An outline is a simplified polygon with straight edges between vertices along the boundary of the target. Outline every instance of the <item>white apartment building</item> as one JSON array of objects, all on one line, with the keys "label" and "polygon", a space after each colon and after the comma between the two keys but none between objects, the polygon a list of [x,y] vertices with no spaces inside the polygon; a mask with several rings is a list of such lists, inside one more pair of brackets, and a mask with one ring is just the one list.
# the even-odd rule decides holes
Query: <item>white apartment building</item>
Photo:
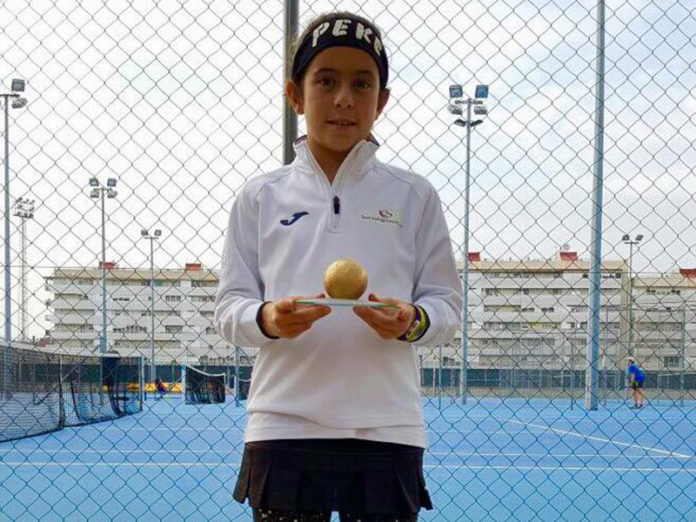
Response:
[{"label": "white apartment building", "polygon": [[[156,269],[152,288],[150,269],[120,269],[113,263],[105,263],[104,267],[106,274],[106,299],[107,350],[115,350],[124,355],[136,354],[149,358],[151,351],[153,310],[155,359],[157,364],[168,364],[172,362],[197,362],[202,357],[227,357],[229,349],[213,328],[214,300],[219,275],[197,263],[187,263],[183,269]],[[52,341],[48,347],[63,353],[82,354],[98,352],[100,335],[102,330],[102,263],[98,268],[56,268],[46,280],[46,289],[54,294],[47,304],[51,313],[45,318],[54,324],[49,333]]]},{"label": "white apartment building", "polygon": [[633,277],[633,333],[631,344],[633,354],[647,369],[669,371],[676,371],[682,369],[688,372],[696,372],[696,269],[681,269],[679,273],[659,275],[639,275]]},{"label": "white apartment building", "polygon": [[[586,365],[586,353],[588,317],[589,261],[579,259],[575,252],[562,252],[553,260],[482,260],[480,253],[470,254],[469,330],[468,363],[471,368],[583,369]],[[107,323],[107,348],[125,355],[138,354],[150,358],[152,333],[152,293],[154,292],[154,343],[156,364],[168,364],[174,361],[221,363],[234,361],[235,350],[220,339],[213,326],[214,302],[219,274],[191,262],[182,269],[157,270],[150,288],[150,270],[119,268],[112,263],[106,263]],[[634,276],[632,284],[633,300],[629,300],[629,277],[627,262],[609,260],[602,265],[600,311],[600,362],[602,369],[622,368],[627,354],[632,352],[648,370],[683,367],[696,372],[696,270],[683,269],[676,275]],[[54,348],[65,353],[93,353],[98,350],[102,321],[102,272],[100,268],[57,268],[46,281],[47,289],[55,294],[48,304],[51,312],[46,318],[55,325],[50,331]],[[444,347],[418,347],[423,367],[457,367],[461,365],[461,338],[459,333],[453,342]],[[252,360],[256,350],[246,347],[241,354],[241,363]],[[629,301],[632,309],[634,328],[630,329]]]},{"label": "white apartment building", "polygon": [[[579,258],[575,252],[560,252],[555,260],[482,260],[480,254],[472,252],[470,258],[468,325],[469,334],[468,363],[470,368],[582,369],[586,367],[590,262]],[[679,274],[632,278],[632,301],[627,262],[609,260],[602,263],[600,306],[600,368],[617,369],[625,367],[625,358],[630,353],[637,357],[647,370],[678,369],[683,363],[687,370],[696,371],[696,271],[683,269]],[[424,366],[460,366],[462,359],[461,332],[452,343],[444,347],[425,347],[420,350]],[[629,328],[631,308],[633,329]]]}]

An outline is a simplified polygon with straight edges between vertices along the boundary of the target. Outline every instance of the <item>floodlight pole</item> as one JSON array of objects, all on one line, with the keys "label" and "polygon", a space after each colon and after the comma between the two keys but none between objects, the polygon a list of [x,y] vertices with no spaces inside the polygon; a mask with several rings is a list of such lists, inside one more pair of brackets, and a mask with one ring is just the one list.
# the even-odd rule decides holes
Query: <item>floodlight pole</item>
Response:
[{"label": "floodlight pole", "polygon": [[141,233],[141,237],[150,241],[150,276],[151,302],[150,309],[151,313],[150,352],[150,378],[154,383],[156,376],[155,351],[155,310],[154,287],[154,241],[158,239],[161,235],[161,230],[158,229],[154,231],[154,235],[149,234],[148,230],[142,228]]},{"label": "floodlight pole", "polygon": [[[6,343],[11,343],[12,339],[11,324],[11,264],[10,241],[10,189],[9,152],[9,108],[10,98],[20,96],[13,94],[2,94],[4,101],[4,144],[5,148],[4,175],[4,201],[5,205],[4,224],[5,235],[4,240],[5,270],[5,322],[4,335]],[[5,364],[5,376],[9,365]]]},{"label": "floodlight pole", "polygon": [[20,197],[15,202],[15,208],[13,215],[21,218],[21,248],[20,252],[21,266],[21,279],[20,322],[20,338],[23,342],[27,340],[26,329],[27,320],[26,297],[26,220],[34,218],[34,200],[28,200]]},{"label": "floodlight pole", "polygon": [[101,284],[102,288],[102,332],[100,342],[100,353],[103,355],[106,351],[106,343],[107,339],[106,328],[107,319],[106,300],[106,275],[105,236],[105,191],[104,187],[100,187],[101,203],[101,220],[102,260]]},{"label": "floodlight pole", "polygon": [[11,375],[9,365],[9,350],[12,342],[11,305],[11,261],[10,238],[10,181],[9,158],[9,107],[11,98],[19,98],[19,94],[13,92],[0,94],[4,99],[4,144],[5,148],[4,167],[4,201],[5,205],[4,212],[4,246],[5,278],[4,307],[5,317],[4,332],[5,342],[3,348],[3,364],[2,389],[10,398],[10,381]]},{"label": "floodlight pole", "polygon": [[[633,250],[634,244],[637,248],[643,238],[643,234],[638,234],[632,240],[630,234],[624,234],[622,240],[625,244],[629,244],[628,281],[628,330],[627,351],[627,355],[633,355],[634,320],[633,307],[633,273],[632,269],[633,257]],[[624,399],[627,400],[629,393],[627,387]],[[626,368],[625,373],[625,378],[628,379],[628,371]]]},{"label": "floodlight pole", "polygon": [[680,369],[680,406],[684,406],[684,378],[685,366],[686,344],[686,300],[684,297],[683,302],[682,310],[681,333],[681,340]]},{"label": "floodlight pole", "polygon": [[[293,42],[297,35],[299,22],[299,0],[285,0],[284,3],[284,26],[285,44],[284,49],[285,61],[284,78],[290,78],[291,74],[291,68],[292,48]],[[283,164],[290,164],[294,159],[294,153],[293,144],[297,137],[297,116],[286,98],[284,96],[283,111]]]},{"label": "floodlight pole", "polygon": [[150,244],[150,274],[151,306],[150,304],[151,312],[151,331],[150,333],[151,363],[150,377],[154,383],[156,379],[155,348],[154,333],[154,319],[155,315],[154,296],[154,263],[153,259],[154,255],[154,237],[148,237]]},{"label": "floodlight pole", "polygon": [[[466,404],[468,392],[468,356],[469,342],[468,321],[469,317],[468,304],[470,262],[469,261],[469,244],[470,184],[471,128],[482,123],[482,119],[472,121],[472,106],[484,104],[482,100],[468,97],[464,100],[456,100],[454,105],[450,105],[450,112],[461,115],[462,111],[455,106],[462,104],[467,104],[467,120],[457,119],[454,124],[466,127],[466,143],[465,177],[464,214],[462,252],[462,298],[461,321],[461,363],[459,387],[459,394],[462,404]],[[456,96],[462,96],[460,88]],[[452,97],[452,89],[450,92]]]},{"label": "floodlight pole", "polygon": [[468,308],[469,276],[470,265],[469,260],[469,239],[470,233],[469,228],[470,190],[470,156],[472,109],[472,98],[466,99],[467,109],[466,146],[465,185],[465,199],[463,250],[462,285],[462,334],[461,341],[462,363],[460,385],[460,393],[462,404],[466,404],[468,392],[468,360],[469,338],[468,324],[469,314]]},{"label": "floodlight pole", "polygon": [[101,241],[102,245],[101,254],[101,276],[102,298],[102,326],[100,338],[100,355],[106,353],[107,339],[107,325],[106,292],[106,256],[105,223],[106,219],[105,210],[105,195],[111,198],[115,198],[117,194],[115,188],[117,181],[115,178],[109,178],[107,182],[107,187],[103,186],[96,177],[91,177],[89,181],[89,185],[92,189],[89,198],[101,200]]}]

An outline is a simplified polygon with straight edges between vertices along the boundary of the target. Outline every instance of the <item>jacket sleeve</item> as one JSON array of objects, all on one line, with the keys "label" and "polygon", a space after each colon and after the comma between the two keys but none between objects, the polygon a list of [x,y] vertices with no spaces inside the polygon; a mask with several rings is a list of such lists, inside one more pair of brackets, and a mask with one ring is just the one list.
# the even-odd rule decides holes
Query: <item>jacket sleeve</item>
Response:
[{"label": "jacket sleeve", "polygon": [[221,273],[215,303],[214,325],[217,331],[226,341],[237,346],[260,347],[271,341],[262,331],[256,319],[259,308],[263,305],[264,285],[259,272],[258,255],[258,204],[248,187],[243,187],[232,205],[223,251]]},{"label": "jacket sleeve", "polygon": [[457,271],[449,233],[439,197],[433,186],[428,183],[429,189],[426,193],[423,213],[416,235],[416,273],[413,295],[413,302],[425,309],[430,321],[430,326],[423,336],[415,344],[433,346],[444,344],[452,340],[460,325],[462,301],[462,287]]}]

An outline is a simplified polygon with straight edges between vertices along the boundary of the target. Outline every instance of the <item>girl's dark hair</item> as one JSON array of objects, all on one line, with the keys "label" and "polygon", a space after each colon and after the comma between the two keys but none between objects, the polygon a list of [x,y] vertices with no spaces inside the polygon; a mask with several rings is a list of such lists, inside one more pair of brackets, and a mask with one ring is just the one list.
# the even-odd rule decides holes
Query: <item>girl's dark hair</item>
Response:
[{"label": "girl's dark hair", "polygon": [[330,20],[335,17],[340,16],[353,18],[363,23],[374,27],[375,34],[383,43],[382,32],[374,22],[362,16],[346,11],[334,11],[321,14],[311,20],[299,36],[292,41],[289,62],[287,65],[288,76],[297,86],[302,93],[302,83],[306,70],[301,72],[297,78],[291,78],[290,76],[295,57],[301,42],[314,30],[323,23]]}]

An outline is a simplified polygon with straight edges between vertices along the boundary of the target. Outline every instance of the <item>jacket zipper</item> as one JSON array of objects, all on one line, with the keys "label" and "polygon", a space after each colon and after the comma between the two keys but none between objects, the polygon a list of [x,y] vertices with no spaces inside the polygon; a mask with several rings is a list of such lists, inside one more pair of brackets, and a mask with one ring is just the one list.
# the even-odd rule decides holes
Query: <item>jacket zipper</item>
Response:
[{"label": "jacket zipper", "polygon": [[340,215],[340,200],[339,196],[334,194],[333,199],[333,204],[332,227],[332,232],[337,232]]},{"label": "jacket zipper", "polygon": [[[337,185],[336,180],[342,181],[344,176],[339,176],[346,167],[346,160],[341,166],[334,179],[334,185],[330,184],[323,173],[322,169],[318,165],[310,152],[309,157],[314,164],[318,172],[322,174],[323,178],[323,182],[328,189],[330,196],[330,204],[332,208],[329,232],[333,233],[337,233],[340,219],[340,199],[338,193],[342,183]],[[349,154],[351,157],[351,164],[355,156],[360,153],[360,150],[353,149]]]}]

